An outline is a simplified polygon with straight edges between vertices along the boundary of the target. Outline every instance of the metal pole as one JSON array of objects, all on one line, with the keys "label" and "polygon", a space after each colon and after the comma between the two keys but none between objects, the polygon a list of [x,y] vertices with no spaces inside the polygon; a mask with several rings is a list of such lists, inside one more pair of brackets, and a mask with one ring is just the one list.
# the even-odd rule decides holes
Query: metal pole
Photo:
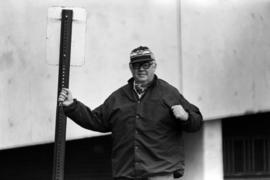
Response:
[{"label": "metal pole", "polygon": [[62,10],[61,28],[60,51],[59,60],[59,64],[58,87],[57,104],[56,115],[55,138],[54,150],[53,169],[53,180],[64,180],[64,175],[65,153],[66,130],[66,121],[67,119],[63,111],[63,107],[58,101],[58,97],[60,92],[62,88],[68,88],[69,86],[70,59],[71,45],[72,30],[72,26],[73,10]]}]

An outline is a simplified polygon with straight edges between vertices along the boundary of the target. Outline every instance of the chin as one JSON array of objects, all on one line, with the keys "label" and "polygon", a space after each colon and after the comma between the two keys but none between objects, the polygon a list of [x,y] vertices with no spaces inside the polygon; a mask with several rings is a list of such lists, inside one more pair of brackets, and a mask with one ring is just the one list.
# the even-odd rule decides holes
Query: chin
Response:
[{"label": "chin", "polygon": [[148,79],[139,79],[136,81],[143,84],[148,83]]}]

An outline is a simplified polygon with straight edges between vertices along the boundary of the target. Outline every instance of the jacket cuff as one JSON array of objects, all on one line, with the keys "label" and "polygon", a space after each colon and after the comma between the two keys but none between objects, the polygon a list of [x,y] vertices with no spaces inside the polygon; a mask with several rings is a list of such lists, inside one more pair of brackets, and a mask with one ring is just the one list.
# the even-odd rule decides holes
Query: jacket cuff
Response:
[{"label": "jacket cuff", "polygon": [[73,103],[68,106],[63,106],[64,113],[67,114],[73,112],[76,108],[78,103],[77,99],[73,99]]},{"label": "jacket cuff", "polygon": [[181,123],[184,128],[186,132],[195,132],[199,130],[200,130],[200,129],[202,125],[202,121],[200,117],[196,114],[192,112],[188,112],[189,116],[188,120],[186,121],[182,121]]}]

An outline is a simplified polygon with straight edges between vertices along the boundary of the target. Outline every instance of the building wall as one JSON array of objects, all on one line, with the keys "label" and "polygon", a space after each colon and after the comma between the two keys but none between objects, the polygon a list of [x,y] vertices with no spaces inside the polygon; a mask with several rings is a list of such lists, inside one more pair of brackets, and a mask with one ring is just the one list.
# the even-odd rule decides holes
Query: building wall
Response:
[{"label": "building wall", "polygon": [[[70,87],[74,96],[93,108],[102,103],[109,94],[127,82],[131,76],[128,65],[130,51],[140,45],[148,45],[155,54],[158,63],[157,72],[160,78],[165,79],[180,89],[179,18],[179,5],[177,0],[124,0],[60,1],[24,0],[20,1],[8,0],[0,2],[0,48],[0,80],[2,84],[0,88],[0,149],[22,146],[39,143],[52,142],[54,138],[55,115],[56,105],[58,67],[49,65],[46,59],[49,56],[46,51],[47,47],[46,41],[48,8],[54,6],[80,7],[86,10],[87,14],[86,24],[85,61],[83,66],[77,67],[71,67],[70,78]],[[82,129],[69,120],[67,126],[67,135],[68,139],[87,137],[97,135],[97,133]]]},{"label": "building wall", "polygon": [[218,118],[270,110],[270,94],[268,93],[270,85],[270,63],[269,59],[270,55],[270,32],[270,24],[268,20],[270,16],[269,6],[270,0],[247,0],[243,1],[239,0],[181,0],[181,23],[183,78],[183,92],[189,99],[200,107],[205,118],[208,119],[218,119]]},{"label": "building wall", "polygon": [[[0,65],[0,74],[2,85],[0,89],[0,107],[1,111],[0,116],[0,148],[4,148],[53,141],[56,101],[57,73],[57,66],[51,66],[47,64],[46,37],[48,8],[54,6],[67,6],[84,8],[87,13],[86,25],[85,62],[82,67],[71,67],[71,75],[70,86],[75,97],[85,102],[91,107],[95,107],[104,101],[107,96],[114,90],[125,83],[130,76],[128,68],[128,55],[131,49],[141,44],[150,46],[155,53],[158,63],[157,74],[176,86],[190,101],[199,106],[206,120],[211,119],[260,111],[269,111],[269,90],[269,44],[268,40],[270,25],[265,19],[270,16],[266,0],[253,1],[189,0],[182,0],[180,9],[180,1],[174,0],[167,1],[163,0],[133,1],[113,0],[99,1],[45,1],[20,1],[8,0],[1,3],[1,14]],[[67,133],[69,139],[96,135],[96,133],[84,130],[69,121]]]},{"label": "building wall", "polygon": [[223,149],[223,153],[224,171],[225,179],[237,179],[246,178],[251,180],[256,179],[270,177],[270,138],[269,125],[270,113],[259,113],[261,114],[248,115],[236,117],[227,118],[222,120]]},{"label": "building wall", "polygon": [[267,20],[270,15],[269,7],[270,1],[266,0],[251,1],[231,0],[227,1],[219,0],[181,0],[181,31],[182,87],[183,93],[190,101],[199,106],[205,120],[214,120],[205,122],[203,132],[189,135],[185,138],[186,142],[187,170],[184,179],[192,179],[219,180],[223,179],[222,141],[221,124],[220,118],[260,112],[269,111],[270,107],[270,94],[268,93],[270,84],[269,37],[270,24]]},{"label": "building wall", "polygon": [[205,121],[202,128],[199,132],[193,133],[186,133],[184,137],[185,137],[185,145],[186,165],[185,172],[183,180],[223,180],[223,168],[222,135],[222,131],[221,120],[213,120],[211,121]]},{"label": "building wall", "polygon": [[185,165],[185,171],[184,173],[183,180],[202,180],[204,172],[203,160],[204,149],[203,146],[203,128],[202,130],[196,133],[186,133],[184,134],[185,146],[185,160],[186,158]]},{"label": "building wall", "polygon": [[[94,137],[71,141],[66,142],[66,152],[65,167],[64,180],[112,180],[111,159],[111,136],[107,135],[107,136]],[[0,157],[1,161],[0,166],[0,180],[14,180],[18,179],[23,180],[34,180],[38,179],[41,180],[45,180],[52,179],[53,161],[53,143],[31,146],[9,149],[0,151]]]},{"label": "building wall", "polygon": [[[248,180],[267,180],[270,178],[248,178]],[[247,178],[231,178],[228,180],[247,180]]]},{"label": "building wall", "polygon": [[[261,111],[269,111],[270,105],[270,96],[268,92],[270,75],[269,46],[269,36],[270,24],[267,20],[270,15],[268,9],[270,1],[266,0],[251,1],[231,0],[227,1],[217,0],[181,0],[181,10],[179,0],[124,0],[60,1],[23,0],[19,2],[12,0],[0,1],[0,34],[0,79],[2,83],[0,90],[0,149],[44,143],[53,141],[55,120],[57,81],[58,66],[50,66],[46,61],[46,37],[48,8],[52,6],[65,6],[80,7],[86,9],[87,13],[85,64],[80,67],[72,67],[70,85],[74,96],[85,102],[91,107],[95,107],[104,101],[107,96],[114,90],[125,83],[130,76],[128,68],[128,57],[130,50],[140,45],[149,45],[155,54],[158,64],[157,72],[160,77],[165,79],[182,91],[185,97],[200,108],[206,120]],[[207,121],[202,131],[195,134],[186,135],[186,143],[187,169],[184,179],[190,179],[221,180],[222,176],[221,136],[220,121]],[[68,120],[67,135],[69,139],[79,138],[97,135],[96,133],[82,129]]]}]

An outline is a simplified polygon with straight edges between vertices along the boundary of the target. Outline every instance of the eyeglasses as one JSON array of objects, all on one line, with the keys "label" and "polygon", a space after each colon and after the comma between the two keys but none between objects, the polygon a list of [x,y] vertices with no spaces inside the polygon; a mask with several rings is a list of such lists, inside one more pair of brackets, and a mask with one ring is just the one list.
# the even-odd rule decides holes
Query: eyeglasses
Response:
[{"label": "eyeglasses", "polygon": [[151,65],[155,64],[152,62],[146,62],[142,63],[135,63],[131,64],[133,69],[140,69],[142,67],[144,69],[148,69],[152,66]]}]

